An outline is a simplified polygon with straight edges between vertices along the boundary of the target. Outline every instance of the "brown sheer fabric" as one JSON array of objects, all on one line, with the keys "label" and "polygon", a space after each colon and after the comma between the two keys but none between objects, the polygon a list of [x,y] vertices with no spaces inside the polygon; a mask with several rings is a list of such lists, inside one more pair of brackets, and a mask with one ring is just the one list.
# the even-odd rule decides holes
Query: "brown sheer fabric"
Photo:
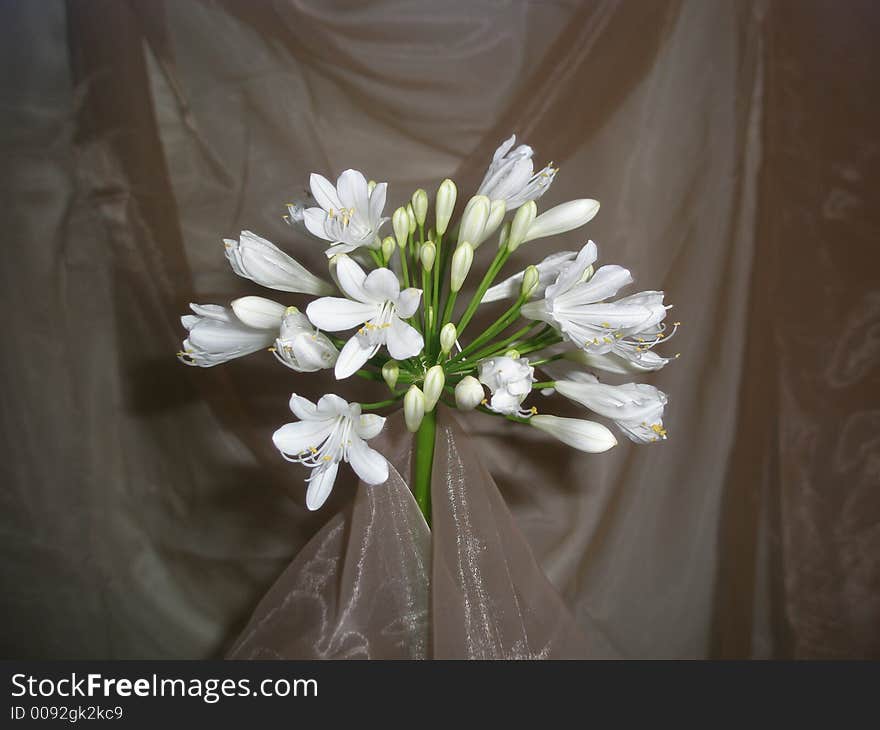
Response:
[{"label": "brown sheer fabric", "polygon": [[[301,471],[278,458],[269,434],[289,417],[288,392],[376,400],[380,390],[323,376],[298,377],[259,355],[207,371],[185,369],[172,359],[182,334],[177,319],[188,301],[219,302],[261,290],[229,272],[218,240],[247,227],[273,240],[310,267],[324,265],[323,248],[284,225],[280,215],[313,170],[332,175],[351,165],[391,184],[390,208],[412,189],[453,174],[466,194],[499,141],[514,131],[562,169],[541,206],[587,195],[603,202],[588,231],[604,261],[628,266],[642,286],[664,288],[684,326],[670,346],[684,355],[650,380],[669,394],[669,441],[656,448],[621,447],[601,456],[581,455],[534,432],[475,413],[461,417],[467,449],[451,424],[444,458],[487,488],[482,492],[447,490],[446,537],[461,529],[461,498],[498,529],[482,537],[520,572],[523,595],[503,584],[492,588],[514,612],[480,612],[478,570],[435,530],[432,563],[416,550],[406,558],[447,586],[449,626],[429,614],[430,656],[539,655],[551,638],[532,641],[527,595],[550,595],[556,617],[570,613],[591,657],[832,657],[880,655],[880,500],[877,496],[877,238],[878,60],[878,10],[867,0],[840,9],[821,2],[669,1],[378,3],[92,0],[3,3],[4,220],[10,253],[0,269],[8,335],[4,350],[2,580],[7,627],[1,642],[6,655],[41,657],[199,657],[225,654],[277,577],[326,539],[328,575],[351,576],[350,536],[381,517],[400,516],[372,556],[390,562],[403,555],[394,537],[412,519],[402,481],[395,492],[365,494],[346,472],[321,513],[306,512]],[[510,270],[584,241],[573,235],[521,247]],[[331,651],[310,640],[303,613],[273,652]],[[395,585],[414,627],[424,605]],[[390,633],[382,653],[422,651]],[[538,401],[543,412],[577,413],[569,404]]]},{"label": "brown sheer fabric", "polygon": [[301,551],[267,594],[228,656],[234,659],[278,658],[283,659],[495,659],[592,658],[616,656],[601,634],[591,627],[589,642],[537,564],[495,485],[454,418],[442,406],[438,415],[436,467],[432,477],[433,530],[429,530],[402,475],[409,474],[411,439],[398,412],[375,445],[394,462],[388,482],[372,487],[359,483],[352,509],[336,515]]}]

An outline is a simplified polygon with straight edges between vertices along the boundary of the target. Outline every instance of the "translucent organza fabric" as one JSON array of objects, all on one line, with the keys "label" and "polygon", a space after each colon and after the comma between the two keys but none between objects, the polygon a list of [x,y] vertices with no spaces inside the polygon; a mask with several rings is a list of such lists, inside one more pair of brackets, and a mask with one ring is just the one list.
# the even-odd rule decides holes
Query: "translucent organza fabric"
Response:
[{"label": "translucent organza fabric", "polygon": [[599,631],[588,625],[590,640],[576,623],[537,563],[492,480],[454,417],[440,406],[432,488],[433,533],[425,523],[404,476],[409,473],[410,439],[399,412],[375,444],[395,462],[387,482],[373,487],[360,483],[351,509],[337,515],[304,547],[264,598],[228,656],[234,659],[561,659],[610,657],[615,654]]},{"label": "translucent organza fabric", "polygon": [[[338,576],[353,575],[349,537],[382,505],[406,515],[405,492],[367,495],[343,477],[320,513],[305,510],[303,474],[278,456],[269,437],[288,417],[289,392],[377,401],[380,389],[320,376],[299,379],[265,354],[206,371],[181,367],[173,357],[182,336],[178,318],[189,301],[216,302],[266,292],[231,274],[220,241],[247,228],[275,242],[312,268],[324,264],[323,247],[283,223],[284,204],[299,197],[311,170],[332,176],[349,165],[390,184],[389,207],[413,189],[453,175],[463,192],[478,185],[495,145],[514,131],[561,170],[541,206],[589,195],[603,204],[587,230],[603,258],[631,268],[640,281],[665,289],[683,326],[669,347],[683,356],[650,380],[670,395],[667,442],[655,448],[620,447],[600,456],[579,454],[531,430],[477,413],[461,417],[465,445],[452,432],[464,473],[490,487],[459,493],[498,530],[482,537],[516,559],[523,592],[545,594],[526,547],[570,611],[592,657],[876,656],[880,651],[877,465],[877,157],[880,107],[876,94],[880,25],[875,3],[810,0],[598,0],[587,2],[245,0],[24,0],[1,5],[3,224],[7,250],[0,276],[4,324],[0,533],[5,655],[31,657],[201,657],[226,655],[265,594],[317,534],[326,540]],[[454,626],[444,627],[428,605],[433,656],[513,650],[528,613],[497,616],[499,641],[454,632],[457,625],[480,629],[479,587],[488,581],[510,607],[511,591],[493,570],[470,582],[460,577],[476,566],[443,541],[422,569],[461,595]],[[521,246],[509,270],[585,241],[575,235]],[[399,532],[387,524],[374,558],[400,557]],[[442,534],[464,529],[457,507]],[[543,410],[573,416],[575,407],[539,403]],[[546,645],[530,639],[515,650],[525,655]],[[432,574],[441,553],[449,575]],[[349,597],[336,594],[335,617]],[[393,652],[394,631],[381,651]]]}]

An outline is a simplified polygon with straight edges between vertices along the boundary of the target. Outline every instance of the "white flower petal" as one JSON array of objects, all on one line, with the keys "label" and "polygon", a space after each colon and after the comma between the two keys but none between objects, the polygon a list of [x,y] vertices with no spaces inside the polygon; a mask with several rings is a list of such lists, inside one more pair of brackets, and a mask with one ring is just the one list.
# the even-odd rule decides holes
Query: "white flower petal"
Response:
[{"label": "white flower petal", "polygon": [[301,420],[307,420],[314,419],[317,414],[317,409],[316,404],[301,396],[294,393],[291,396],[289,403],[290,409],[295,416]]},{"label": "white flower petal", "polygon": [[337,193],[336,189],[331,182],[321,175],[313,172],[310,177],[310,187],[317,203],[326,211],[334,210],[339,211],[343,206]]},{"label": "white flower petal", "polygon": [[369,214],[369,195],[367,182],[363,174],[357,170],[347,169],[338,177],[336,189],[339,199],[343,206],[353,210],[366,218]]},{"label": "white flower petal", "polygon": [[355,336],[349,339],[339,354],[334,370],[335,377],[339,380],[349,377],[362,367],[376,351],[377,347],[363,347],[359,337]]},{"label": "white flower petal", "polygon": [[379,303],[383,303],[387,301],[396,302],[400,294],[400,286],[396,275],[389,268],[379,268],[370,272],[367,276],[363,287],[371,301]]},{"label": "white flower petal", "polygon": [[418,308],[422,293],[422,289],[408,288],[401,292],[397,302],[396,311],[399,317],[406,319],[414,315]]},{"label": "white flower petal", "polygon": [[319,420],[305,420],[286,424],[275,431],[272,437],[273,442],[278,450],[284,454],[291,456],[296,456],[319,446],[330,434],[334,425],[333,421],[329,419],[321,419]]},{"label": "white flower petal", "polygon": [[400,318],[395,316],[391,320],[386,336],[386,343],[388,351],[392,358],[396,360],[402,360],[420,354],[424,346],[424,340],[420,333]]},{"label": "white flower petal", "polygon": [[321,466],[313,469],[311,476],[308,481],[308,485],[306,497],[306,504],[308,509],[312,511],[318,510],[325,502],[332,490],[334,485],[338,470],[338,462],[330,462],[325,466]]},{"label": "white flower petal", "polygon": [[378,183],[370,195],[369,208],[369,218],[372,227],[378,230],[383,220],[382,215],[386,201],[387,189],[387,182]]},{"label": "white flower petal", "polygon": [[389,473],[388,462],[380,453],[369,447],[363,439],[353,438],[348,450],[348,461],[361,480],[370,485],[376,485],[387,481]]},{"label": "white flower petal", "polygon": [[364,287],[367,275],[358,263],[348,255],[340,255],[335,258],[336,278],[341,289],[349,299],[367,303],[374,303]]},{"label": "white flower petal", "polygon": [[325,223],[327,219],[327,213],[321,208],[314,207],[306,209],[303,213],[303,221],[308,231],[313,235],[324,240],[331,240],[325,229]]},{"label": "white flower petal", "polygon": [[373,438],[379,434],[383,428],[386,420],[385,418],[372,413],[368,413],[360,416],[355,422],[357,434],[363,439],[368,440]]},{"label": "white flower petal", "polygon": [[378,314],[378,307],[374,304],[367,304],[346,299],[333,297],[324,297],[311,302],[308,306],[306,312],[309,319],[319,329],[332,332],[350,329],[370,320]]}]

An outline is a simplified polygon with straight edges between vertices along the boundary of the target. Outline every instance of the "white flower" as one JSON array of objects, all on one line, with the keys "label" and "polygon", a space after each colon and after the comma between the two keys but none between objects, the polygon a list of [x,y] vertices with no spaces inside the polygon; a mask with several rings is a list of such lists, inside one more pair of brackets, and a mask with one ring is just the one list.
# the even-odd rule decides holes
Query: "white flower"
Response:
[{"label": "white flower", "polygon": [[[532,293],[532,297],[542,297],[548,285],[556,279],[560,272],[576,258],[578,252],[572,251],[565,251],[552,254],[536,265],[539,276],[539,282],[537,287]],[[520,294],[524,271],[521,271],[488,289],[481,302],[487,303],[509,298],[514,298]]]},{"label": "white flower", "polygon": [[392,271],[386,268],[374,269],[368,276],[359,265],[346,255],[339,255],[336,264],[336,277],[341,289],[348,299],[325,297],[311,302],[306,309],[309,320],[318,328],[327,331],[340,331],[363,325],[347,342],[340,353],[335,366],[336,379],[348,378],[361,367],[385,344],[392,359],[401,360],[420,354],[425,343],[420,333],[403,320],[416,313],[422,292],[418,289],[411,288],[400,291],[398,279]]},{"label": "white flower", "polygon": [[666,438],[666,432],[663,427],[662,418],[667,399],[664,393],[651,385],[632,383],[621,385],[609,385],[600,383],[593,377],[591,382],[585,378],[580,378],[576,381],[566,380],[556,380],[555,388],[560,394],[613,421],[633,441],[639,443],[651,442]]},{"label": "white flower", "polygon": [[191,303],[190,307],[194,314],[182,316],[181,322],[188,331],[188,337],[183,341],[182,351],[177,354],[179,358],[184,364],[202,367],[211,367],[268,347],[276,338],[281,322],[281,318],[272,326],[259,329],[248,326],[242,322],[228,308],[218,305],[202,305]]},{"label": "white flower", "polygon": [[379,248],[378,231],[388,219],[382,217],[386,197],[387,183],[379,183],[371,191],[363,174],[358,171],[349,169],[340,174],[336,187],[321,175],[313,173],[310,178],[311,190],[319,207],[308,208],[303,214],[303,220],[308,230],[314,235],[335,244],[326,251],[328,256],[338,253],[349,252],[361,247]]},{"label": "white flower", "polygon": [[599,453],[606,451],[617,444],[615,437],[608,428],[601,424],[587,420],[560,417],[542,414],[531,416],[529,424],[553,436],[566,444],[584,452]]},{"label": "white flower", "polygon": [[239,241],[224,238],[225,254],[233,270],[236,274],[269,288],[282,291],[321,295],[331,294],[335,289],[330,284],[315,276],[295,260],[267,240],[249,231],[242,231]]},{"label": "white flower", "polygon": [[522,409],[521,405],[526,396],[531,392],[534,379],[534,369],[526,358],[515,359],[507,356],[500,356],[481,361],[478,365],[478,380],[488,387],[492,393],[489,408],[499,413],[526,416],[531,415],[534,411]]},{"label": "white flower", "polygon": [[591,199],[578,199],[558,205],[536,217],[531,224],[523,242],[563,233],[579,227],[590,221],[598,212],[600,205],[598,201]]},{"label": "white flower", "polygon": [[316,404],[293,393],[290,400],[290,409],[300,421],[282,426],[273,435],[273,442],[285,459],[311,468],[306,499],[307,509],[316,510],[322,506],[332,490],[340,461],[348,462],[363,482],[373,485],[384,483],[388,477],[388,463],[382,455],[367,445],[366,441],[378,435],[384,426],[385,418],[372,414],[361,414],[361,406],[356,403],[351,404],[336,395],[324,395]]},{"label": "white flower", "polygon": [[316,330],[305,315],[295,307],[288,307],[281,324],[280,333],[275,342],[274,353],[278,360],[290,368],[298,372],[312,372],[333,367],[338,359],[338,351],[326,335]]},{"label": "white flower", "polygon": [[575,261],[562,270],[555,283],[547,288],[543,299],[525,304],[521,311],[524,317],[548,322],[561,331],[563,337],[589,352],[601,354],[612,352],[622,357],[637,360],[664,337],[664,327],[661,323],[667,311],[663,303],[663,292],[646,291],[611,302],[603,301],[615,295],[621,287],[630,284],[633,280],[628,269],[614,265],[603,266],[591,274],[597,255],[596,245],[591,241],[579,253]]},{"label": "white flower", "polygon": [[528,201],[538,199],[550,186],[558,170],[549,164],[537,173],[534,173],[532,157],[534,152],[531,147],[522,144],[513,149],[517,135],[513,135],[498,147],[476,194],[486,196],[492,200],[504,200],[507,210],[513,210]]}]

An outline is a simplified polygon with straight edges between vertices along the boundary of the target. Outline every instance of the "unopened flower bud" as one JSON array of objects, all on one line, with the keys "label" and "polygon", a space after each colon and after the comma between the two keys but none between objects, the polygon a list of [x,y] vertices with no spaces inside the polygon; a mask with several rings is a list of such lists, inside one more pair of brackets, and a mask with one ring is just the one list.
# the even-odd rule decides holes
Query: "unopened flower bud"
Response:
[{"label": "unopened flower bud", "polygon": [[484,400],[485,396],[483,387],[475,377],[468,375],[463,378],[455,387],[454,391],[456,404],[459,409],[464,410],[472,410]]},{"label": "unopened flower bud", "polygon": [[511,252],[515,251],[525,240],[529,230],[537,214],[537,204],[533,201],[528,201],[518,209],[512,221],[510,231],[507,242],[508,247]]},{"label": "unopened flower bud", "polygon": [[457,195],[457,189],[455,183],[449,179],[445,179],[440,185],[437,192],[435,203],[436,230],[439,235],[443,235],[446,231],[455,206]]},{"label": "unopened flower bud", "polygon": [[579,199],[560,204],[536,217],[532,223],[524,240],[526,241],[567,232],[583,225],[592,219],[598,212],[600,205],[598,201],[591,199]]},{"label": "unopened flower bud", "polygon": [[467,242],[476,247],[482,242],[483,237],[490,211],[490,200],[484,196],[474,196],[469,201],[464,210],[458,236],[459,243]]},{"label": "unopened flower bud", "polygon": [[423,267],[425,271],[430,272],[433,268],[436,257],[436,247],[434,243],[428,240],[426,243],[422,245],[419,256]]},{"label": "unopened flower bud", "polygon": [[413,193],[411,201],[412,208],[414,212],[416,220],[419,226],[423,226],[426,220],[428,204],[428,197],[426,191],[423,189],[418,189]]},{"label": "unopened flower bud", "polygon": [[459,244],[452,256],[452,261],[450,271],[450,288],[452,292],[458,292],[461,288],[469,272],[473,261],[474,250],[470,243],[466,243]]},{"label": "unopened flower bud", "polygon": [[398,381],[399,375],[399,366],[396,360],[388,360],[382,367],[382,376],[390,390],[394,390]]},{"label": "unopened flower bud", "polygon": [[539,271],[537,267],[533,265],[529,265],[524,272],[520,292],[521,298],[528,299],[538,286],[539,282]]},{"label": "unopened flower bud", "polygon": [[415,231],[417,226],[417,222],[413,208],[411,203],[408,203],[406,207],[407,214],[408,218],[409,230],[409,234],[413,234]]},{"label": "unopened flower bud", "polygon": [[400,207],[393,212],[392,221],[392,226],[397,243],[401,248],[407,245],[409,233],[409,217],[405,207]]},{"label": "unopened flower bud", "polygon": [[422,391],[416,385],[412,385],[407,392],[404,398],[404,415],[407,428],[410,432],[415,433],[419,428],[423,419],[425,411],[425,397]]},{"label": "unopened flower bud", "polygon": [[447,354],[452,350],[457,338],[457,329],[455,323],[450,322],[442,327],[440,334],[441,353]]},{"label": "unopened flower bud", "polygon": [[387,236],[382,240],[381,250],[384,262],[387,264],[391,259],[396,249],[396,244],[395,239],[391,236]]},{"label": "unopened flower bud", "polygon": [[259,296],[246,296],[232,301],[231,306],[236,317],[247,326],[258,329],[268,329],[279,328],[285,313],[286,307],[281,304]]},{"label": "unopened flower bud", "polygon": [[425,377],[423,389],[425,404],[425,409],[428,413],[434,409],[443,391],[445,383],[445,374],[442,365],[436,365],[428,369]]}]

